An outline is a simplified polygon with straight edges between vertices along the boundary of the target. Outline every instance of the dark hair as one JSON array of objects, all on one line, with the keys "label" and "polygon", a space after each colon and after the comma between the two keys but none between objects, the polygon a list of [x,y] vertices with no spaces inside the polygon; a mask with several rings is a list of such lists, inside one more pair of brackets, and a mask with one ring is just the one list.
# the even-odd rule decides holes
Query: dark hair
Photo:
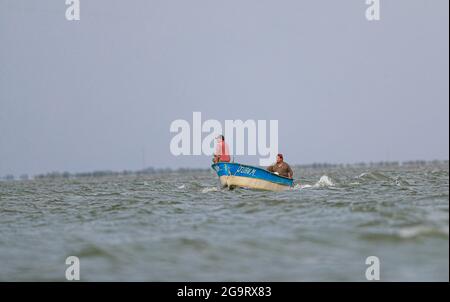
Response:
[{"label": "dark hair", "polygon": [[220,135],[220,137],[224,142],[225,140],[225,139],[224,135]]},{"label": "dark hair", "polygon": [[276,155],[281,158],[282,159],[283,159],[283,155],[280,153]]}]

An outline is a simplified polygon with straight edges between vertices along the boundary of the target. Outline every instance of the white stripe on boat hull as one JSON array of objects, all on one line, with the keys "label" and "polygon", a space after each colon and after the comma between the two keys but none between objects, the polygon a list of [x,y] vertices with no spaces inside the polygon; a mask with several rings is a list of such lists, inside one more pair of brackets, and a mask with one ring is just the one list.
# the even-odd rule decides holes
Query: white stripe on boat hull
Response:
[{"label": "white stripe on boat hull", "polygon": [[284,185],[282,185],[264,180],[255,178],[244,177],[240,176],[220,176],[219,178],[222,186],[228,186],[228,187],[232,186],[248,188],[265,190],[276,191],[281,191],[289,189],[291,187]]}]

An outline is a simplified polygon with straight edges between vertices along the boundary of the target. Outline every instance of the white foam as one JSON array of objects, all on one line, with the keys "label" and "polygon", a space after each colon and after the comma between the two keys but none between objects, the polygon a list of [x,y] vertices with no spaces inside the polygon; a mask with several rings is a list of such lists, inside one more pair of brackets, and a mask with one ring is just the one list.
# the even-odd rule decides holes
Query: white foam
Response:
[{"label": "white foam", "polygon": [[204,188],[202,191],[202,193],[214,192],[218,191],[217,187],[210,187],[208,188]]},{"label": "white foam", "polygon": [[331,179],[326,175],[323,175],[319,180],[313,187],[316,188],[331,187],[335,186],[335,185]]},{"label": "white foam", "polygon": [[184,189],[185,187],[185,185],[184,184],[177,187],[179,189]]},{"label": "white foam", "polygon": [[302,189],[311,188],[312,186],[308,184],[303,185],[301,184],[296,184],[293,188],[294,190],[298,190]]},{"label": "white foam", "polygon": [[414,227],[406,227],[399,230],[397,234],[402,238],[413,238],[417,237],[421,235],[425,235],[433,233],[439,233],[444,235],[449,236],[449,230],[448,228],[444,228],[438,229],[430,227],[422,226],[416,226]]},{"label": "white foam", "polygon": [[328,176],[324,175],[313,185],[307,184],[297,184],[292,188],[295,190],[314,188],[318,188],[333,187],[336,185],[334,183]]}]

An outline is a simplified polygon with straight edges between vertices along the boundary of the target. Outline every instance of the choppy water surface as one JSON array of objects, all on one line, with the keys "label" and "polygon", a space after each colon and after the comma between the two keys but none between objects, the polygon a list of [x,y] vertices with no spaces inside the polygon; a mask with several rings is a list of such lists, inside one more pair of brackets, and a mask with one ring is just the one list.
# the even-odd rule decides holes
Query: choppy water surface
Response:
[{"label": "choppy water surface", "polygon": [[380,169],[346,168],[294,170],[300,182],[294,189],[282,193],[255,191],[240,189],[232,191],[220,189],[214,171],[173,173],[164,175],[134,176],[0,182],[0,281],[40,280],[65,280],[66,258],[71,255],[79,256],[81,263],[81,279],[87,281],[354,281],[365,281],[366,257],[374,255],[381,260],[381,281],[449,280],[449,184],[448,165],[414,168],[399,167]]}]

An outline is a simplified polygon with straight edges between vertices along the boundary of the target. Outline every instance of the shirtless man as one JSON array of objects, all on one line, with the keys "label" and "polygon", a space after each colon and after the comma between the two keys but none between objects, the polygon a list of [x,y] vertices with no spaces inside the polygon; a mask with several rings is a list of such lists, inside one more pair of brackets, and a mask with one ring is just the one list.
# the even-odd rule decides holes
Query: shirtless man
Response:
[{"label": "shirtless man", "polygon": [[277,157],[277,162],[273,165],[268,167],[267,170],[271,172],[285,177],[292,178],[293,176],[293,172],[291,168],[288,164],[283,161],[283,156],[282,154],[278,154]]}]

